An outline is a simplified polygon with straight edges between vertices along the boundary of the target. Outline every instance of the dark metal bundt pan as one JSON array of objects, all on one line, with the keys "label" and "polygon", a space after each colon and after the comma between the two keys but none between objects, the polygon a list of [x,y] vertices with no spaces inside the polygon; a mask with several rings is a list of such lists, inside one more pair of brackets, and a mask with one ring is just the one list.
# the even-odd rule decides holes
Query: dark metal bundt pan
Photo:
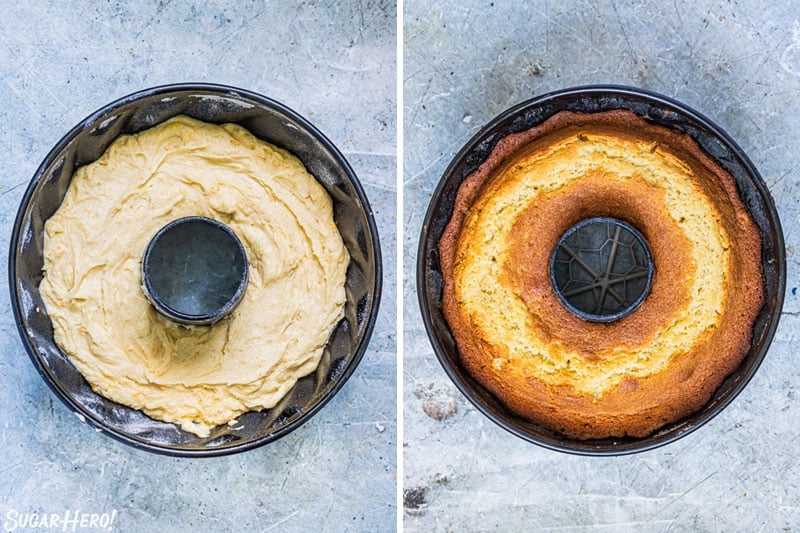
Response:
[{"label": "dark metal bundt pan", "polygon": [[[503,428],[528,441],[554,450],[583,455],[621,455],[649,450],[669,443],[697,429],[723,410],[741,391],[752,378],[766,354],[778,323],[783,303],[786,279],[786,266],[784,240],[776,208],[767,186],[745,153],[724,131],[698,112],[670,98],[642,89],[614,85],[576,87],[542,95],[520,104],[499,115],[469,140],[449,164],[433,194],[423,224],[417,258],[417,290],[424,323],[435,352],[446,372],[463,394],[484,414]],[[582,113],[593,113],[615,109],[629,109],[650,122],[687,133],[713,158],[734,177],[741,198],[761,233],[765,302],[754,324],[751,349],[738,369],[725,380],[705,407],[691,416],[662,428],[653,435],[639,439],[572,440],[511,414],[494,396],[472,378],[461,365],[457,347],[442,312],[441,301],[443,283],[438,254],[438,242],[451,216],[457,191],[463,180],[487,158],[499,140],[510,134],[526,130],[541,123],[559,111],[567,110]]]},{"label": "dark metal bundt pan", "polygon": [[[9,266],[10,297],[20,336],[38,372],[59,398],[82,419],[103,432],[135,447],[164,454],[193,457],[224,455],[257,447],[282,437],[309,420],[341,389],[364,355],[375,323],[381,294],[382,270],[379,243],[373,215],[365,194],[353,170],[338,149],[310,123],[286,106],[258,94],[232,87],[207,84],[178,84],[151,88],[126,96],[96,111],[67,133],[50,151],[35,174],[21,202],[10,243]],[[283,147],[296,155],[332,196],[335,220],[352,260],[347,271],[345,316],[332,333],[317,371],[301,380],[273,409],[242,414],[235,426],[219,426],[205,439],[181,430],[177,425],[156,421],[141,412],[116,403],[96,394],[54,341],[52,325],[39,293],[43,263],[43,225],[61,204],[75,169],[97,159],[118,135],[137,132],[156,125],[181,113],[210,123],[239,123],[259,138]]]}]

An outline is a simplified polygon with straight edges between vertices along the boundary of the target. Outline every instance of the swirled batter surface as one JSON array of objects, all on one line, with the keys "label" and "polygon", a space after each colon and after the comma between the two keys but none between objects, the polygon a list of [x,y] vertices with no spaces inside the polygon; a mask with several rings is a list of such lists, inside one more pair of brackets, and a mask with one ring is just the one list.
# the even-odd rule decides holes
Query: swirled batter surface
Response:
[{"label": "swirled batter surface", "polygon": [[[332,204],[327,192],[291,153],[258,139],[237,124],[212,125],[182,115],[138,134],[120,136],[98,160],[76,171],[63,203],[45,225],[45,275],[40,288],[58,343],[97,393],[203,437],[214,426],[230,421],[243,412],[273,407],[301,377],[315,371],[332,329],[343,316],[345,278],[349,257],[333,219]],[[153,235],[171,220],[192,215],[206,216],[228,225],[243,242],[249,264],[249,283],[243,299],[229,317],[211,326],[188,328],[170,322],[155,311],[143,294],[140,270],[142,254]]]}]

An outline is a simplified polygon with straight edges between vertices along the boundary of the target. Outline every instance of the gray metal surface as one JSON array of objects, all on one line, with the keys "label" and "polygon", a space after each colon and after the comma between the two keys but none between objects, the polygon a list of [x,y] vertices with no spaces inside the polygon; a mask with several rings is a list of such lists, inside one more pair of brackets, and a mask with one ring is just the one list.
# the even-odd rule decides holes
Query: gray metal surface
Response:
[{"label": "gray metal surface", "polygon": [[[800,323],[798,232],[800,221],[800,145],[796,118],[800,109],[800,9],[790,2],[718,1],[686,2],[631,1],[427,2],[411,0],[404,3],[404,243],[404,425],[403,444],[404,527],[408,531],[560,530],[570,531],[743,531],[794,529],[800,527],[800,482],[797,397],[800,381],[795,354]],[[496,426],[463,398],[441,369],[423,329],[415,291],[415,259],[421,223],[431,194],[447,164],[465,142],[498,113],[533,96],[572,85],[618,83],[646,88],[671,96],[702,112],[728,132],[752,159],[772,191],[781,216],[787,247],[788,277],[784,313],[771,349],[754,380],[720,416],[685,438],[655,451],[617,458],[587,458],[561,454],[526,443]]]},{"label": "gray metal surface", "polygon": [[[220,1],[218,2],[0,2],[0,147],[4,155],[0,173],[0,245],[7,251],[13,218],[29,179],[52,145],[84,116],[118,97],[150,86],[187,81],[204,81],[239,86],[281,101],[314,123],[346,156],[360,178],[373,207],[382,242],[385,275],[383,301],[372,341],[360,367],[337,396],[310,422],[283,439],[251,452],[215,459],[191,460],[170,458],[139,451],[95,432],[59,402],[35,372],[20,342],[9,304],[7,284],[0,284],[0,448],[0,524],[8,530],[34,515],[60,515],[61,520],[113,514],[112,530],[121,531],[267,531],[387,531],[395,528],[396,447],[395,398],[396,221],[395,12],[394,2],[309,4]],[[0,263],[4,281],[7,275],[5,259]]]}]

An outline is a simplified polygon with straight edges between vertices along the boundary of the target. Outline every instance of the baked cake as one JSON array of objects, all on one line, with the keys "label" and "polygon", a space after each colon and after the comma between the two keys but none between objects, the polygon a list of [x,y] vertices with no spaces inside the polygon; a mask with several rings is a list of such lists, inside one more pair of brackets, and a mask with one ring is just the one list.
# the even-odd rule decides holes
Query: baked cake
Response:
[{"label": "baked cake", "polygon": [[[764,301],[760,235],[738,195],[733,178],[686,134],[652,124],[627,109],[588,114],[560,112],[534,128],[502,138],[484,163],[464,181],[458,191],[453,214],[438,245],[444,282],[443,309],[466,370],[515,414],[570,438],[643,437],[704,407],[724,379],[737,368],[750,349],[753,323]],[[649,294],[634,312],[612,323],[590,322],[568,310],[556,295],[550,276],[550,264],[557,242],[570,227],[592,217],[613,217],[639,230],[650,247],[654,269]]]}]

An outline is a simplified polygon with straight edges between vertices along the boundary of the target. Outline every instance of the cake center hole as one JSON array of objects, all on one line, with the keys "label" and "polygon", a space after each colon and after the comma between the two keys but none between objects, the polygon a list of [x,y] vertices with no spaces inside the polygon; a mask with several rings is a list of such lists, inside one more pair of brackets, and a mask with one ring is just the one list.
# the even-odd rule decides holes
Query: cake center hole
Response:
[{"label": "cake center hole", "polygon": [[248,269],[245,251],[239,239],[228,226],[209,218],[194,216],[174,220],[159,230],[150,242],[143,257],[142,268],[143,285],[146,295],[157,311],[173,321],[186,325],[205,325],[213,323],[230,313],[242,297],[246,286]]},{"label": "cake center hole", "polygon": [[607,217],[597,217],[583,220],[566,231],[557,244],[551,258],[550,275],[554,291],[563,305],[576,315],[588,321],[599,322],[610,322],[618,320],[628,315],[641,305],[649,292],[652,281],[654,266],[650,250],[643,236],[631,225],[618,219]]}]

